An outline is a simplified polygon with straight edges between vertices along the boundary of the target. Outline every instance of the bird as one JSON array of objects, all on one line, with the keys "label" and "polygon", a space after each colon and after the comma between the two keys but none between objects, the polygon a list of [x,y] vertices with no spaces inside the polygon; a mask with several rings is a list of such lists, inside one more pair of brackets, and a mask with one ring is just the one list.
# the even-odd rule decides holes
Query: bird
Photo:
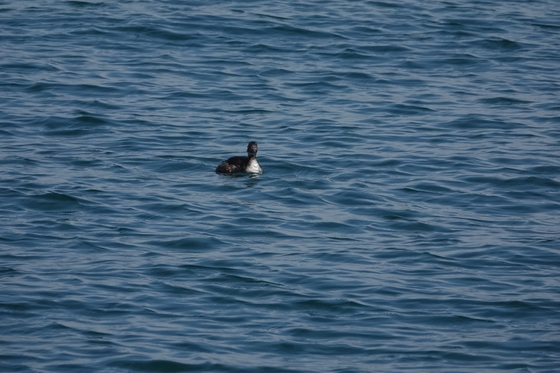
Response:
[{"label": "bird", "polygon": [[247,156],[235,156],[228,159],[220,164],[216,169],[216,173],[225,173],[229,174],[234,173],[251,173],[262,174],[263,172],[262,168],[258,163],[256,157],[258,150],[258,145],[255,141],[248,142],[247,151]]}]

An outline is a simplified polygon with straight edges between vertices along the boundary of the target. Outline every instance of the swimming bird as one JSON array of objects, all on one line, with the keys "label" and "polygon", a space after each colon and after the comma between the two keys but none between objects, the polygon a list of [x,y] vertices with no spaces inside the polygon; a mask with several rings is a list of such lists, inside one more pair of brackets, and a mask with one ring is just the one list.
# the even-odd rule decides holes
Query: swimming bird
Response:
[{"label": "swimming bird", "polygon": [[247,157],[243,156],[238,156],[232,157],[221,163],[216,169],[216,173],[253,173],[262,174],[263,170],[258,163],[256,157],[258,150],[258,145],[255,141],[250,141],[247,147]]}]

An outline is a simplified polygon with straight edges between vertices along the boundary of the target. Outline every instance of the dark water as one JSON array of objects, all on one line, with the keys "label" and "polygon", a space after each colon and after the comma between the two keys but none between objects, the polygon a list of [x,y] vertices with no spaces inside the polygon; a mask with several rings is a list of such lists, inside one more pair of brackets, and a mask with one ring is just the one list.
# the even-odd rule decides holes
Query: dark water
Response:
[{"label": "dark water", "polygon": [[[559,1],[301,1],[13,1],[0,1],[0,371],[5,372],[493,372],[555,372],[560,365],[560,13]],[[264,175],[232,177],[214,174],[217,163],[232,155],[242,155],[249,140],[258,141]]]}]

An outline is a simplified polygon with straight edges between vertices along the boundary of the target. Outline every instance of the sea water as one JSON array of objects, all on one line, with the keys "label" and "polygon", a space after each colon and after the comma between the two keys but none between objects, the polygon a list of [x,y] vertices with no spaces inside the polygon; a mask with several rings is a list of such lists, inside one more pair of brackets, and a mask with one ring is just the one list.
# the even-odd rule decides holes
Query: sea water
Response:
[{"label": "sea water", "polygon": [[[0,372],[475,372],[556,372],[560,366],[560,2],[553,0],[531,1],[259,1],[103,1],[8,0],[0,2]],[[215,167],[230,156],[244,155],[248,141],[258,141],[262,175],[217,175]]]}]

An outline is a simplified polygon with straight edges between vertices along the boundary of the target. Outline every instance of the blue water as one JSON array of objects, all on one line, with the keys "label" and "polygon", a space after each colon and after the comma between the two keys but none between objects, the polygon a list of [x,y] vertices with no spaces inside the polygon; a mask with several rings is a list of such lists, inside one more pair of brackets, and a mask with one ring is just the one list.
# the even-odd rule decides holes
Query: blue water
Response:
[{"label": "blue water", "polygon": [[[102,1],[9,0],[0,3],[0,372],[502,372],[556,372],[560,362],[560,1],[527,1],[297,1]],[[249,141],[257,141],[263,175],[220,176],[213,171],[224,158],[243,154]]]}]

